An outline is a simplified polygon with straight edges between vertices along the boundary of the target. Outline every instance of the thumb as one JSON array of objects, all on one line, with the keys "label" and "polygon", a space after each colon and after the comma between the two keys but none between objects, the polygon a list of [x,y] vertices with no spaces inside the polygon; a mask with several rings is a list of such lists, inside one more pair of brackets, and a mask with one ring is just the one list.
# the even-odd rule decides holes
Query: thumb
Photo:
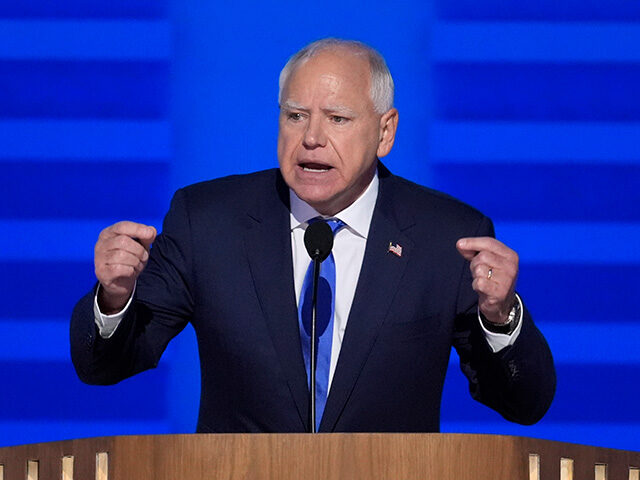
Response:
[{"label": "thumb", "polygon": [[150,246],[157,236],[157,232],[154,226],[145,226],[139,229],[138,234],[138,239],[141,244],[148,250]]},{"label": "thumb", "polygon": [[471,261],[475,256],[478,252],[478,250],[474,249],[467,248],[467,244],[466,239],[461,239],[456,243],[456,247],[461,256],[463,256],[467,261]]}]

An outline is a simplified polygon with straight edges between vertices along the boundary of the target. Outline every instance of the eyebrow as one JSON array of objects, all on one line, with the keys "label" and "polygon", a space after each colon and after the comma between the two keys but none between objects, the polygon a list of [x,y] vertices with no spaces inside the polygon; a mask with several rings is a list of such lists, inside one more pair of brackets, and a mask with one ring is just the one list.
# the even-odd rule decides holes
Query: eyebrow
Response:
[{"label": "eyebrow", "polygon": [[[323,112],[349,116],[355,117],[356,113],[351,109],[347,107],[339,105],[329,105],[321,109]],[[293,101],[287,100],[280,107],[289,110],[299,110],[307,112],[311,109],[303,105]]]},{"label": "eyebrow", "polygon": [[291,110],[299,110],[308,111],[309,109],[298,103],[288,100],[281,104],[281,108],[283,108]]},{"label": "eyebrow", "polygon": [[326,114],[327,112],[331,113],[354,117],[356,116],[356,112],[355,112],[351,109],[347,107],[339,105],[330,105],[325,107],[322,109]]}]

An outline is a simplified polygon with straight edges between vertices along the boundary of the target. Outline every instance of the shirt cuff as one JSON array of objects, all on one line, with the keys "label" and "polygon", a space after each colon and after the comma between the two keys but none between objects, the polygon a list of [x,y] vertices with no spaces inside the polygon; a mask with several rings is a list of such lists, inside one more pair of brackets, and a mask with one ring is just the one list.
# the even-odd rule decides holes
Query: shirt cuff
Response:
[{"label": "shirt cuff", "polygon": [[516,320],[518,323],[514,331],[510,334],[501,334],[492,332],[485,328],[481,319],[479,308],[478,309],[478,320],[485,335],[485,337],[490,347],[495,354],[506,347],[514,344],[518,337],[522,327],[523,319],[523,305],[520,296],[516,293],[516,299],[520,307],[519,312],[520,310],[519,318]]},{"label": "shirt cuff", "polygon": [[132,293],[132,294],[127,303],[121,311],[115,314],[109,315],[103,314],[100,310],[98,303],[98,296],[101,286],[100,284],[99,284],[94,297],[94,319],[100,335],[102,338],[107,339],[111,337],[124,317],[130,306],[135,292],[136,284]]}]

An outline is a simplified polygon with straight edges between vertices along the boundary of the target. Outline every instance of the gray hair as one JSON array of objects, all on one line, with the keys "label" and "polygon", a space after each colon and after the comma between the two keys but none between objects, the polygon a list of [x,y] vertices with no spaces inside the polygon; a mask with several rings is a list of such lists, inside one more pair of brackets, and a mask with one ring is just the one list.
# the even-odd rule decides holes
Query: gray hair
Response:
[{"label": "gray hair", "polygon": [[390,72],[382,55],[370,46],[358,41],[333,38],[325,38],[313,42],[306,46],[291,57],[282,70],[279,77],[279,87],[278,102],[280,103],[283,90],[291,74],[302,64],[319,53],[328,50],[349,49],[356,55],[362,55],[368,60],[371,72],[371,79],[370,96],[376,113],[383,114],[393,107],[394,95],[394,83]]}]

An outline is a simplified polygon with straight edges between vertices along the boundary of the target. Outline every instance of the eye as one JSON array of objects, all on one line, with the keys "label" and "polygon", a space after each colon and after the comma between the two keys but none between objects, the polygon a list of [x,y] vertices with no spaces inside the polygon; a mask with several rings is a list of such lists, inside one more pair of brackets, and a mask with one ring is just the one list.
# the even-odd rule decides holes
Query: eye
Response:
[{"label": "eye", "polygon": [[331,121],[336,124],[342,124],[347,123],[347,122],[349,119],[345,117],[336,115],[332,115],[334,116],[331,116]]},{"label": "eye", "polygon": [[298,112],[288,112],[287,117],[289,120],[296,121],[300,121],[303,117],[302,113]]}]

